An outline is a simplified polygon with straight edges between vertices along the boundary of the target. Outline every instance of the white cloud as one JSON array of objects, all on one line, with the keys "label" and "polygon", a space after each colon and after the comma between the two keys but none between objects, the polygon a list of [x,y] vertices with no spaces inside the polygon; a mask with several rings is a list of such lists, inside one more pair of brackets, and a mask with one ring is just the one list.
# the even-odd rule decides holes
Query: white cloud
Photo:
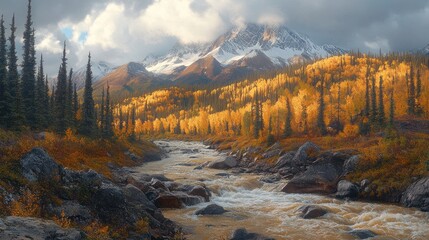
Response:
[{"label": "white cloud", "polygon": [[37,33],[36,38],[37,39],[42,39],[37,43],[35,47],[37,51],[46,52],[54,54],[58,54],[62,52],[63,50],[61,41],[56,38],[53,33],[48,32],[43,34]]},{"label": "white cloud", "polygon": [[165,0],[157,0],[145,10],[143,12],[135,26],[136,27],[142,27],[146,33],[156,36],[161,36],[163,35],[177,37],[182,43],[205,42],[212,40],[224,29],[225,25],[218,11],[217,11],[208,3],[206,4],[205,9],[194,10],[192,7],[193,0],[177,0],[173,1]]}]

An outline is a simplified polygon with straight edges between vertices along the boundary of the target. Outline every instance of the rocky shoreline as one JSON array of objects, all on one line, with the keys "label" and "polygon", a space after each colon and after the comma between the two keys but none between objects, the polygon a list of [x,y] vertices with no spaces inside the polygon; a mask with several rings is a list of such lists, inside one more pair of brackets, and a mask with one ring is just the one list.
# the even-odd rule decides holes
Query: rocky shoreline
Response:
[{"label": "rocky shoreline", "polygon": [[[270,182],[276,182],[282,179],[289,179],[288,183],[283,187],[282,191],[288,193],[308,193],[326,195],[340,199],[372,201],[401,204],[406,207],[418,208],[422,211],[429,211],[429,177],[417,179],[403,192],[392,192],[391,194],[377,198],[368,197],[374,188],[374,183],[367,179],[363,179],[359,182],[351,182],[346,180],[346,176],[356,170],[360,159],[358,151],[348,150],[334,152],[332,151],[324,151],[318,146],[311,142],[307,142],[295,151],[285,152],[279,143],[275,143],[271,147],[264,149],[260,147],[249,147],[235,151],[226,151],[228,156],[225,161],[216,163],[216,167],[220,167],[223,169],[232,169],[233,172],[242,173],[256,173],[262,175],[261,181]],[[204,143],[214,149],[219,149],[220,142],[205,141]],[[275,159],[274,164],[267,163],[266,159]]]}]

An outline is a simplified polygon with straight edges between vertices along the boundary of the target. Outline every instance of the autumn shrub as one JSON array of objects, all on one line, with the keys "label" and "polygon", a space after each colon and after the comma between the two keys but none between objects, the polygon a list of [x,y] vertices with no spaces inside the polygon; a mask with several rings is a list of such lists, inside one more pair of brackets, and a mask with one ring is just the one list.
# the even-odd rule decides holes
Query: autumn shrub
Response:
[{"label": "autumn shrub", "polygon": [[55,216],[53,217],[53,221],[57,223],[57,224],[63,228],[68,228],[72,227],[72,223],[70,219],[66,217],[64,211],[61,211],[61,213],[59,217]]},{"label": "autumn shrub", "polygon": [[83,229],[86,234],[88,239],[91,240],[110,240],[111,238],[110,239],[109,227],[105,225],[104,225],[97,221],[93,221],[88,225],[83,228],[85,229]]},{"label": "autumn shrub", "polygon": [[11,215],[15,216],[28,217],[39,217],[41,213],[40,197],[38,193],[34,193],[28,189],[24,190],[23,190],[22,194],[16,199],[12,201],[10,209],[11,209]]}]

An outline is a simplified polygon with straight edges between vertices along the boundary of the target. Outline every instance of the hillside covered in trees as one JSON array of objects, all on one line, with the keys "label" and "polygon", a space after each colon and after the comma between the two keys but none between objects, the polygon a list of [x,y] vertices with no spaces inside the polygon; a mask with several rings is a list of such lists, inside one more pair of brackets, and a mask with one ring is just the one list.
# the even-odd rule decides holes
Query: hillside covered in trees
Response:
[{"label": "hillside covered in trees", "polygon": [[152,92],[141,97],[128,99],[114,107],[116,132],[127,131],[131,128],[139,135],[170,134],[186,134],[204,136],[212,135],[227,136],[246,136],[254,138],[266,137],[270,135],[277,139],[292,136],[318,136],[343,134],[350,136],[365,135],[382,130],[388,127],[394,128],[397,120],[412,119],[429,119],[429,71],[427,58],[420,56],[395,54],[376,56],[357,53],[331,57],[310,63],[292,66],[277,73],[272,77],[247,80],[218,88],[195,90],[190,90],[173,87]]}]

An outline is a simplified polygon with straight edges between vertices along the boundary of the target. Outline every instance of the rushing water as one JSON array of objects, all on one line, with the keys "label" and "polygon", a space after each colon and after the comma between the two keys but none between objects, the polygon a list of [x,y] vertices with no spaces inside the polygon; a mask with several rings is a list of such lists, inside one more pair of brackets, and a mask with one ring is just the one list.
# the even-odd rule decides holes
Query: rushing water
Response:
[{"label": "rushing water", "polygon": [[[355,239],[346,232],[355,229],[367,229],[379,234],[375,239],[429,239],[429,214],[415,209],[410,209],[394,205],[347,201],[342,201],[327,197],[309,194],[287,194],[279,191],[287,183],[283,181],[271,184],[260,182],[260,176],[252,174],[236,174],[226,171],[204,168],[200,170],[194,170],[195,166],[224,157],[226,156],[198,142],[166,141],[157,141],[156,144],[168,152],[169,157],[157,162],[148,163],[135,169],[137,174],[142,173],[151,174],[160,173],[179,183],[196,185],[204,184],[214,193],[210,201],[224,207],[228,212],[220,216],[196,216],[193,212],[210,204],[205,203],[181,209],[163,210],[165,216],[180,224],[190,234],[185,237],[189,239],[201,240],[208,239],[227,239],[235,229],[245,227],[248,231],[258,233],[278,239]],[[297,211],[299,207],[307,204],[317,205],[329,210],[329,214],[317,219],[301,219]],[[219,173],[230,173],[229,177],[218,176]]]}]

